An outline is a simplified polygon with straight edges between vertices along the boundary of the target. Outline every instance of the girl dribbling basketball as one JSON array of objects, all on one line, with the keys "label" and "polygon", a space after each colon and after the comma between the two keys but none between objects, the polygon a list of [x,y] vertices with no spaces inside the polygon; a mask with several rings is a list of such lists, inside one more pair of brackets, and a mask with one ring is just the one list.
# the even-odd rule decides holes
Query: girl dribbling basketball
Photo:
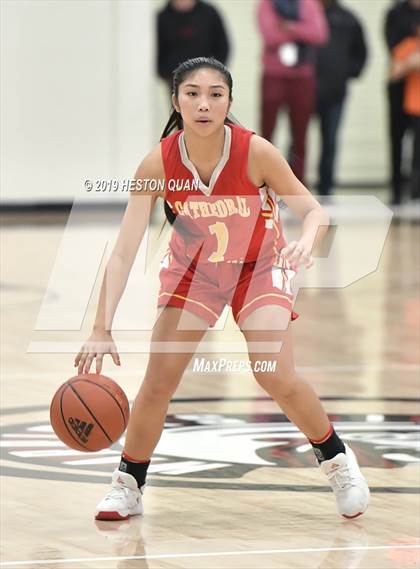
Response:
[{"label": "girl dribbling basketball", "polygon": [[[300,267],[309,268],[313,263],[311,252],[326,232],[328,218],[318,202],[296,178],[280,153],[266,140],[232,123],[227,117],[232,101],[232,78],[225,66],[211,58],[196,58],[183,63],[175,70],[173,78],[173,112],[160,143],[142,162],[135,173],[138,180],[154,179],[165,184],[165,211],[173,227],[169,249],[163,260],[160,275],[159,314],[152,333],[152,345],[160,348],[151,350],[145,376],[132,408],[120,465],[113,475],[112,489],[97,506],[96,518],[102,520],[126,519],[143,511],[141,498],[151,457],[161,435],[169,403],[196,348],[209,326],[214,325],[226,304],[232,307],[233,316],[246,340],[251,362],[266,359],[276,360],[275,372],[254,372],[255,379],[279,405],[285,414],[309,439],[321,468],[326,475],[335,494],[338,512],[349,519],[358,516],[368,507],[369,490],[353,452],[337,435],[311,385],[296,375],[293,359],[290,319],[294,317],[291,280]],[[101,371],[104,353],[110,353],[115,363],[121,364],[111,333],[112,321],[158,194],[143,191],[131,193],[116,244],[106,268],[93,331],[74,361],[80,372],[88,373],[95,358],[97,374]],[[300,240],[285,244],[278,214],[277,196],[303,221]],[[282,349],[264,354],[260,347],[273,343]],[[178,351],[171,349],[175,345],[187,347]]]}]

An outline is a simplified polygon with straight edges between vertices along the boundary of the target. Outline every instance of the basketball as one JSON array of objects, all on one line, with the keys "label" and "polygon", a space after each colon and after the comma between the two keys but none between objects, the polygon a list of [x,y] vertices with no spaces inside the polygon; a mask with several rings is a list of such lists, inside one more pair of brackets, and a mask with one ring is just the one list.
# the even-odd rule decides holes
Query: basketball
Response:
[{"label": "basketball", "polygon": [[107,448],[117,441],[126,429],[129,416],[129,402],[124,392],[116,382],[108,377],[96,374],[82,374],[71,378],[58,388],[52,400],[50,408],[50,422],[57,437],[65,444],[73,449],[88,452],[93,452]]}]

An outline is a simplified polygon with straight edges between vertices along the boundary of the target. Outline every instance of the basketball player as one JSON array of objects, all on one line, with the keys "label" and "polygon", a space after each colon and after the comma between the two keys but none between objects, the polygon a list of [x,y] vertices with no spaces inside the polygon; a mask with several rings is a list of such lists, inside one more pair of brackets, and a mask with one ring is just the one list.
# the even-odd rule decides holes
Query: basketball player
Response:
[{"label": "basketball player", "polygon": [[[231,305],[234,318],[247,341],[250,360],[276,359],[275,372],[254,372],[255,379],[279,405],[287,416],[309,439],[319,464],[335,494],[338,512],[348,519],[362,514],[368,506],[369,490],[352,451],[337,435],[311,385],[296,375],[292,352],[292,334],[288,325],[292,315],[293,294],[289,282],[300,267],[309,268],[313,263],[311,251],[325,233],[328,219],[320,205],[294,175],[279,151],[266,140],[232,123],[227,117],[232,101],[232,78],[226,67],[214,58],[195,58],[180,64],[173,74],[173,111],[160,144],[140,163],[135,179],[165,181],[165,208],[168,219],[174,224],[169,250],[163,260],[160,274],[159,313],[152,335],[152,346],[185,346],[180,352],[164,348],[152,349],[144,379],[133,405],[120,464],[112,478],[112,489],[97,506],[96,518],[102,520],[120,520],[143,512],[141,498],[151,457],[161,435],[169,402],[195,349],[209,326],[214,325],[226,304]],[[120,361],[111,333],[112,321],[158,193],[144,192],[131,193],[118,239],[107,266],[101,290],[93,332],[74,360],[79,373],[88,373],[96,357],[96,372],[100,374],[104,353],[110,353],[117,366]],[[280,196],[302,221],[301,239],[286,244],[279,223],[276,196]],[[282,348],[279,352],[262,354],[260,348],[274,342]],[[176,126],[180,129],[169,135]]]}]

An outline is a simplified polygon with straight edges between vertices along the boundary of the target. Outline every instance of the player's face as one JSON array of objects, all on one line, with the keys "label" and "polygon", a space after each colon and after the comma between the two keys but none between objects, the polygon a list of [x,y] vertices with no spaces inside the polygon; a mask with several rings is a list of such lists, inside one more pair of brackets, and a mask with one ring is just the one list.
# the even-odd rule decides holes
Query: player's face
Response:
[{"label": "player's face", "polygon": [[173,103],[176,109],[181,113],[185,127],[190,128],[195,132],[203,136],[207,136],[211,134],[222,126],[227,115],[230,106],[229,89],[222,75],[213,69],[203,68],[189,74],[179,87],[178,98],[173,97]]}]

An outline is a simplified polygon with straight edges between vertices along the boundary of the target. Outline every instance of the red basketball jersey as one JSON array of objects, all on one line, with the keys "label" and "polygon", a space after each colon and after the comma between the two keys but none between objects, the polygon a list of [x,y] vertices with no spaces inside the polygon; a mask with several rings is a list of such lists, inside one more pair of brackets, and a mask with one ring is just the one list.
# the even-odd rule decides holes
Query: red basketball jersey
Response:
[{"label": "red basketball jersey", "polygon": [[208,187],[202,182],[195,167],[189,159],[185,144],[183,131],[178,131],[162,140],[161,145],[165,177],[165,199],[172,210],[177,216],[169,247],[174,251],[183,251],[191,260],[199,253],[200,263],[229,262],[248,262],[271,256],[276,259],[279,251],[285,244],[280,223],[275,193],[267,187],[259,188],[248,179],[248,159],[250,139],[253,133],[238,126],[225,124],[225,142],[222,156],[212,175]]}]

